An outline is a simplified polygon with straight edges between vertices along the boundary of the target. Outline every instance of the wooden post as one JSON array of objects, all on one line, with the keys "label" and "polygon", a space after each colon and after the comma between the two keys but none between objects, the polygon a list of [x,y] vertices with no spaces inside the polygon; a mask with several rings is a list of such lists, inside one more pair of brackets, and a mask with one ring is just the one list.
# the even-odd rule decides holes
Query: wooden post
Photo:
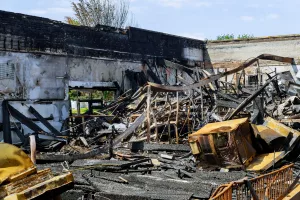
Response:
[{"label": "wooden post", "polygon": [[80,107],[79,96],[79,92],[77,89],[77,102],[76,100],[77,108],[77,115],[80,115]]},{"label": "wooden post", "polygon": [[36,163],[36,140],[35,135],[31,135],[29,136],[30,144],[30,156],[31,160],[35,165]]},{"label": "wooden post", "polygon": [[172,107],[169,97],[168,92],[167,94],[167,101],[169,105],[169,110],[170,108],[168,118],[168,135],[169,143],[170,145],[172,141],[171,138],[171,128],[170,121],[171,115]]},{"label": "wooden post", "polygon": [[177,104],[176,111],[176,120],[175,127],[176,139],[176,143],[179,144],[179,138],[178,129],[178,125],[179,111],[179,95],[177,91],[176,93]]},{"label": "wooden post", "polygon": [[[82,115],[82,123],[83,133],[86,133],[85,132],[85,122],[84,115]],[[84,135],[85,135],[86,134],[84,134]]]},{"label": "wooden post", "polygon": [[190,110],[191,104],[191,100],[189,100],[188,108],[188,112],[187,116],[188,122],[187,120],[188,124],[188,132],[191,133],[192,131],[191,132],[190,119]]},{"label": "wooden post", "polygon": [[[203,106],[204,106],[203,100],[203,96],[202,87],[200,87],[200,91],[201,101],[201,120],[204,120],[204,110]],[[200,81],[199,70],[197,66],[197,77],[199,83]]]},{"label": "wooden post", "polygon": [[[227,94],[227,83],[228,79],[226,75],[225,78],[225,83],[226,81],[225,88],[225,94]],[[227,68],[225,68],[225,74],[227,72]]]},{"label": "wooden post", "polygon": [[151,99],[151,86],[148,86],[147,93],[147,141],[149,144],[150,140],[150,130],[151,122],[150,115]]},{"label": "wooden post", "polygon": [[155,138],[157,142],[158,140],[158,130],[157,121],[154,113],[152,109],[152,114],[153,120],[155,127]]}]

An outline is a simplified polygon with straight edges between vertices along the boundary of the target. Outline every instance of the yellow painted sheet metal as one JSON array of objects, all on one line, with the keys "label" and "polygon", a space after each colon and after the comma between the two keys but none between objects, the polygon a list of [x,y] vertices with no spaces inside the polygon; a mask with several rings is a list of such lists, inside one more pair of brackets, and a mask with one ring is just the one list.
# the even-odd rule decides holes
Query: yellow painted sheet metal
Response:
[{"label": "yellow painted sheet metal", "polygon": [[300,184],[298,184],[292,191],[291,190],[287,196],[286,194],[286,198],[285,196],[282,200],[299,200],[300,198]]},{"label": "yellow painted sheet metal", "polygon": [[191,141],[193,142],[189,142],[192,152],[193,156],[194,155],[200,154],[200,150],[197,144],[197,141]]},{"label": "yellow painted sheet metal", "polygon": [[275,159],[275,163],[280,160],[280,159],[284,157],[285,153],[286,152],[282,151],[280,152],[279,152],[263,154],[256,156],[254,159],[246,169],[248,171],[264,171],[271,167],[273,164]]},{"label": "yellow painted sheet metal", "polygon": [[196,132],[190,135],[190,137],[191,137],[204,134],[224,133],[228,132],[232,132],[236,130],[241,124],[248,123],[248,118],[243,118],[239,119],[231,120],[221,122],[209,123]]},{"label": "yellow painted sheet metal", "polygon": [[[17,193],[12,194],[2,199],[3,200],[22,200],[33,199],[41,195],[54,190],[62,187],[65,186],[73,184],[74,181],[72,173],[71,174],[70,172],[65,174],[57,176],[37,184],[33,186],[21,191]],[[54,194],[55,195],[53,196],[58,195],[60,194]]]},{"label": "yellow painted sheet metal", "polygon": [[279,133],[283,136],[286,137],[288,136],[290,132],[294,134],[296,136],[300,136],[300,132],[289,127],[275,120],[270,117],[267,117],[265,120],[264,126],[268,127],[268,128],[272,129],[278,133]]},{"label": "yellow painted sheet metal", "polygon": [[10,144],[4,143],[0,143],[0,185],[5,181],[12,179],[16,180],[16,179],[25,177],[36,172],[36,169],[34,165],[31,161],[27,154],[26,154],[20,149]]}]

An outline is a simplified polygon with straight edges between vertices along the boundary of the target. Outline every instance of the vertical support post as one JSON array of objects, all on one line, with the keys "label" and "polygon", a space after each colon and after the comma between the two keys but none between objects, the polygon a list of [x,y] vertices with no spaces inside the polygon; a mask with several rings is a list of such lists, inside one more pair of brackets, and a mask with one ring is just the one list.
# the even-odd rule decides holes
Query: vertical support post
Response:
[{"label": "vertical support post", "polygon": [[246,73],[244,69],[243,71],[243,87],[247,86],[246,85]]},{"label": "vertical support post", "polygon": [[[228,79],[226,75],[225,78],[225,83],[226,81],[225,88],[225,94],[227,94],[227,83]],[[227,68],[225,68],[225,74],[227,72]]]},{"label": "vertical support post", "polygon": [[190,123],[190,114],[191,100],[189,100],[188,109],[187,119],[188,125],[188,132],[189,134],[192,133]]},{"label": "vertical support post", "polygon": [[[202,87],[200,87],[200,91],[201,101],[201,119],[203,122],[204,116],[204,110],[203,106],[204,106],[203,100],[203,96]],[[196,72],[197,76],[198,81],[200,81],[199,70],[197,66],[197,74]],[[219,69],[217,69],[217,72],[219,72]]]},{"label": "vertical support post", "polygon": [[35,135],[31,135],[29,136],[30,142],[30,154],[31,160],[35,165],[36,163],[36,137]]},{"label": "vertical support post", "polygon": [[3,124],[3,138],[5,143],[13,144],[12,143],[11,129],[10,122],[10,114],[8,110],[8,101],[4,100],[2,103],[2,108]]},{"label": "vertical support post", "polygon": [[259,60],[257,60],[257,90],[259,88],[261,84],[261,81],[260,78],[261,80],[260,75],[260,69]]},{"label": "vertical support post", "polygon": [[77,98],[76,102],[77,108],[77,115],[80,115],[80,107],[79,96],[79,92],[77,89]]},{"label": "vertical support post", "polygon": [[168,136],[169,144],[173,143],[172,142],[171,137],[171,126],[170,121],[172,110],[172,106],[169,98],[169,94],[167,92],[167,102],[169,106],[169,110],[168,121]]},{"label": "vertical support post", "polygon": [[85,122],[84,115],[82,115],[82,123],[83,133],[85,133]]},{"label": "vertical support post", "polygon": [[92,105],[93,104],[92,97],[92,92],[90,92],[89,95],[89,100],[91,101],[88,101],[88,111],[89,115],[92,115],[93,114]]},{"label": "vertical support post", "polygon": [[175,103],[177,103],[176,112],[176,118],[175,127],[176,139],[176,143],[179,144],[179,140],[178,125],[179,111],[179,95],[177,90],[176,94],[176,98],[177,102]]},{"label": "vertical support post", "polygon": [[147,141],[149,144],[150,140],[150,128],[151,122],[150,115],[151,99],[151,86],[148,86],[147,91]]}]

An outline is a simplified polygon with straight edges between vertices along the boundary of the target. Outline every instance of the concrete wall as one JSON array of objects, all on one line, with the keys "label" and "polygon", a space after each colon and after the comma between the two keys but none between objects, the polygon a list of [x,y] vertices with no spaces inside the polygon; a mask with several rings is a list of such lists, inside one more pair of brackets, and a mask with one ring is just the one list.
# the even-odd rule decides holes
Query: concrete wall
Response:
[{"label": "concrete wall", "polygon": [[207,52],[205,56],[205,60],[207,65],[211,64],[215,68],[225,68],[236,67],[242,63],[247,59],[259,56],[261,54],[273,54],[281,56],[290,57],[294,58],[298,64],[300,60],[300,35],[292,35],[290,36],[278,36],[263,38],[258,38],[246,40],[215,41],[208,42],[207,47]]},{"label": "concrete wall", "polygon": [[[247,60],[258,56],[262,54],[272,54],[285,57],[291,57],[295,59],[295,64],[293,65],[281,63],[273,61],[265,61],[261,60],[257,63],[245,70],[246,75],[246,84],[248,81],[248,76],[257,74],[258,68],[259,68],[260,73],[264,74],[263,77],[263,83],[267,78],[266,73],[270,73],[276,71],[277,73],[284,72],[290,72],[296,81],[299,81],[300,75],[299,71],[300,69],[300,35],[288,35],[286,36],[277,36],[244,40],[215,41],[209,41],[207,45],[207,50],[205,54],[205,65],[207,69],[212,69],[216,72],[223,72],[227,69],[237,67],[243,63]],[[227,80],[231,80],[235,81],[235,75],[227,77]]]}]

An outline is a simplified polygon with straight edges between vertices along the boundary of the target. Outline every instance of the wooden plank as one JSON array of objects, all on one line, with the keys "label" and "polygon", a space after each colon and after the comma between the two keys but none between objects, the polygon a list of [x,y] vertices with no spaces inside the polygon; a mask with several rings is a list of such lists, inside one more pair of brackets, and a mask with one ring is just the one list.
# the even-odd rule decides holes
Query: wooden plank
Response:
[{"label": "wooden plank", "polygon": [[151,86],[148,86],[147,95],[147,141],[148,143],[150,142],[151,128],[150,130],[151,122],[150,115],[151,99]]},{"label": "wooden plank", "polygon": [[179,140],[178,125],[179,111],[179,95],[177,91],[176,96],[177,100],[176,115],[175,130],[176,138],[176,143],[179,144]]}]

